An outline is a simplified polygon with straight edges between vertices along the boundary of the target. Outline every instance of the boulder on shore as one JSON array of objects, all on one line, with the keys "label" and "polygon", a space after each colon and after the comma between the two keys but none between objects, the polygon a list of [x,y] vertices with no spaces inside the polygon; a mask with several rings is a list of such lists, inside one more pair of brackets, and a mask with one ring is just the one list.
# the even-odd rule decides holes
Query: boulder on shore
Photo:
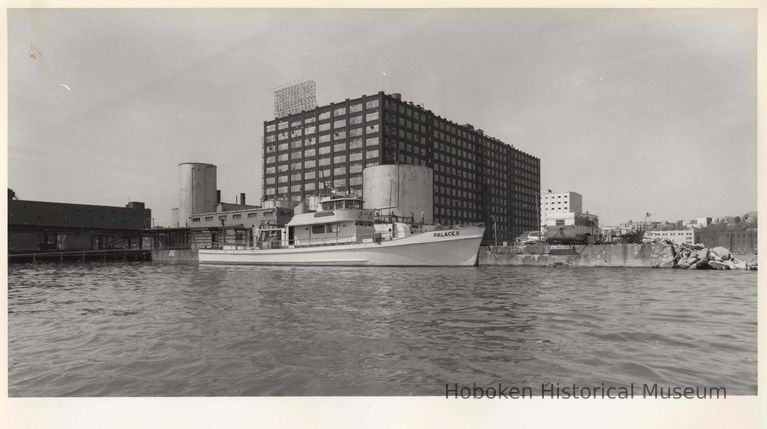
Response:
[{"label": "boulder on shore", "polygon": [[712,260],[708,262],[708,264],[711,268],[721,270],[725,270],[729,267],[722,262],[720,262],[713,260]]},{"label": "boulder on shore", "polygon": [[715,247],[710,251],[713,253],[723,260],[728,260],[732,258],[732,256],[728,249],[724,248],[725,247],[717,246],[719,247]]}]

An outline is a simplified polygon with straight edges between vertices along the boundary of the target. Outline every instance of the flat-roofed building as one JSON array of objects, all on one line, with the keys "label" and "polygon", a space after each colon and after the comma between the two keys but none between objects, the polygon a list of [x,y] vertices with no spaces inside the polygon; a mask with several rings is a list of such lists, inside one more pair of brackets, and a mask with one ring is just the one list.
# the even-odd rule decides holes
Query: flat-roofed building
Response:
[{"label": "flat-roofed building", "polygon": [[9,190],[8,207],[8,253],[121,249],[139,248],[143,247],[142,230],[151,227],[151,210],[146,208],[143,202],[130,202],[124,207],[77,204],[54,202],[19,200]]},{"label": "flat-roofed building", "polygon": [[[489,226],[485,238],[509,241],[522,231],[539,228],[540,160],[484,133],[470,125],[454,123],[418,105],[402,101],[400,94],[378,94],[351,99],[264,122],[264,140],[263,193],[265,200],[288,199],[298,202],[334,189],[350,191],[363,197],[363,169],[384,164],[425,166],[433,170],[432,214],[434,222],[442,224],[465,224],[483,222]],[[379,183],[371,186],[389,187],[390,183]],[[390,192],[407,192],[406,188]],[[411,213],[396,213],[407,217]]]},{"label": "flat-roofed building", "polygon": [[547,216],[550,213],[565,213],[569,212],[576,213],[582,213],[583,209],[582,199],[582,195],[576,192],[569,191],[565,192],[553,192],[549,191],[541,195],[540,207],[541,215],[541,223],[545,225]]},{"label": "flat-roofed building", "polygon": [[672,230],[648,230],[644,232],[644,237],[645,241],[660,240],[668,240],[677,244],[695,244],[695,228],[686,228],[688,229]]}]

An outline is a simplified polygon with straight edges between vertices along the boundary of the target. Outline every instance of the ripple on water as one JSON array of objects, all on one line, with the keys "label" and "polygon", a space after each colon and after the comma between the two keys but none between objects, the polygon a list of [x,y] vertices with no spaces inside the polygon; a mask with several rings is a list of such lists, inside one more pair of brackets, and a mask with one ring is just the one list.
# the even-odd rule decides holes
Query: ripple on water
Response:
[{"label": "ripple on water", "polygon": [[534,386],[543,383],[627,384],[648,382],[669,385],[725,385],[729,394],[756,394],[756,276],[640,269],[556,269],[516,267],[444,268],[341,268],[177,266],[147,263],[113,264],[66,264],[12,265],[9,270],[9,393],[13,396],[347,395],[441,395],[446,383],[499,383]]}]

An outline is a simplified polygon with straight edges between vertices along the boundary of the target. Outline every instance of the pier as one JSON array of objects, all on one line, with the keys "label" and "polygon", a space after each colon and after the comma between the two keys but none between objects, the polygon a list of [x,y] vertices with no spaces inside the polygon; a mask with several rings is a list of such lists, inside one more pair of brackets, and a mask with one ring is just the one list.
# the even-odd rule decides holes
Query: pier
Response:
[{"label": "pier", "polygon": [[9,262],[15,263],[32,262],[57,262],[92,261],[113,262],[136,261],[147,261],[151,260],[151,251],[147,249],[109,249],[105,250],[85,250],[63,251],[50,251],[8,254]]},{"label": "pier", "polygon": [[540,266],[614,267],[671,268],[674,257],[671,246],[664,243],[652,243],[650,244],[603,244],[559,246],[542,244],[526,246],[481,246],[478,261],[478,265]]}]

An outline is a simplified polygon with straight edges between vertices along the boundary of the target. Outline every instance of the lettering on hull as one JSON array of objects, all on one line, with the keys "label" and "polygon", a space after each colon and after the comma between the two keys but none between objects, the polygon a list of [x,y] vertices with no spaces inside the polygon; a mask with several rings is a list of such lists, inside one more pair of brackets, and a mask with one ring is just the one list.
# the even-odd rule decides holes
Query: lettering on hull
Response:
[{"label": "lettering on hull", "polygon": [[435,232],[433,233],[433,237],[442,238],[440,237],[458,236],[460,232],[458,231],[443,231],[441,232]]}]

